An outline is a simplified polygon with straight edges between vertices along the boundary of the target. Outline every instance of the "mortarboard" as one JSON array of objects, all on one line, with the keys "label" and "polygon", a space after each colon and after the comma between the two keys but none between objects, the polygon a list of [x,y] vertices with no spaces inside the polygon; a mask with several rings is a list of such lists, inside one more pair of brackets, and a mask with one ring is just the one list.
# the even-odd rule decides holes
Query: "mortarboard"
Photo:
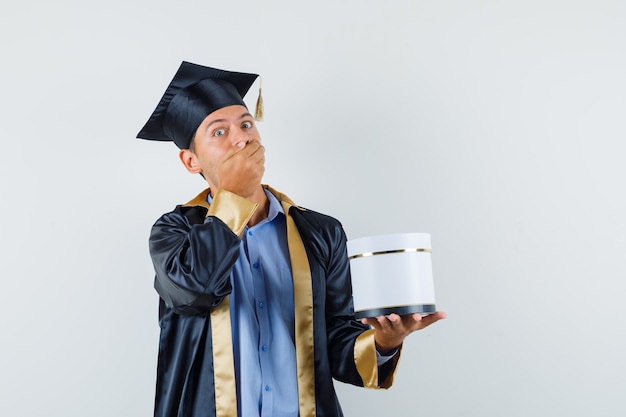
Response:
[{"label": "mortarboard", "polygon": [[[145,125],[138,134],[136,138],[161,141],[172,141],[181,149],[188,149],[197,129],[206,116],[221,108],[232,105],[245,105],[243,98],[258,76],[257,74],[252,74],[228,71],[207,67],[183,61],[156,108]],[[261,92],[259,88],[259,100],[257,104],[257,119],[262,120],[262,103]]]}]

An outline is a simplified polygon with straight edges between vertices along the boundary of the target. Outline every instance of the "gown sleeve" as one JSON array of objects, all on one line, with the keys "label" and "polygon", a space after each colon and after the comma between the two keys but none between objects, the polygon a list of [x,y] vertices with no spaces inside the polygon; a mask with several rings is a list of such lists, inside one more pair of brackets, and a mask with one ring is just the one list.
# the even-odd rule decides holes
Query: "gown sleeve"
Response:
[{"label": "gown sleeve", "polygon": [[149,248],[155,271],[155,288],[167,307],[174,309],[178,314],[202,314],[219,305],[225,296],[231,292],[230,274],[239,254],[240,239],[238,235],[243,229],[247,221],[257,208],[256,204],[227,192],[222,193],[218,192],[214,199],[214,206],[209,209],[199,206],[177,206],[175,210],[164,215],[156,221],[152,228],[149,240]]}]

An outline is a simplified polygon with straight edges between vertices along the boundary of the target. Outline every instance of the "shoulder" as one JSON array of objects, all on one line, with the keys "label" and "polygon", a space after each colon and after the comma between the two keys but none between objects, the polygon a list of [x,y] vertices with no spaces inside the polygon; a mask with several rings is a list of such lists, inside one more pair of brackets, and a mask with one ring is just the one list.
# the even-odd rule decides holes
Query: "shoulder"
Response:
[{"label": "shoulder", "polygon": [[315,231],[326,233],[333,232],[331,233],[343,232],[342,224],[336,218],[298,205],[286,195],[268,185],[264,185],[264,188],[272,194],[283,206],[288,212],[287,214],[292,217],[301,233],[306,230]]},{"label": "shoulder", "polygon": [[304,222],[310,225],[325,228],[343,228],[339,220],[329,215],[312,210],[307,208],[297,207],[291,207],[289,214],[300,221],[300,222]]},{"label": "shoulder", "polygon": [[295,207],[290,207],[289,214],[293,218],[298,230],[305,240],[311,241],[324,242],[329,246],[333,246],[344,243],[346,239],[345,233],[342,225],[340,221],[333,217],[310,209]]}]

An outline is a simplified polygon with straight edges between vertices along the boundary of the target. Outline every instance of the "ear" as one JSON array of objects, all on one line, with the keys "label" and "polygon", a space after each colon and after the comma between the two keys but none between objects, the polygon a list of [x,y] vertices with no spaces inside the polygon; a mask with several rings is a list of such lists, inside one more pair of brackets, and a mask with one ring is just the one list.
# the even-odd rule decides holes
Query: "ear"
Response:
[{"label": "ear", "polygon": [[181,161],[185,167],[190,173],[195,174],[201,173],[202,169],[199,163],[197,156],[191,150],[187,149],[182,149],[179,153],[179,157]]}]

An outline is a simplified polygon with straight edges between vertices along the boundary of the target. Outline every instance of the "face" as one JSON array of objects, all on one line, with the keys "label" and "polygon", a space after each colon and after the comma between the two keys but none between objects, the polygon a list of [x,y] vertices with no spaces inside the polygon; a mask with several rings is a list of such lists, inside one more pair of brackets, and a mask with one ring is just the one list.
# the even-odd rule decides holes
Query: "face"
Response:
[{"label": "face", "polygon": [[185,149],[180,151],[180,159],[190,173],[202,173],[212,189],[217,189],[217,180],[216,169],[229,149],[242,143],[246,143],[256,140],[260,141],[260,135],[256,128],[255,120],[246,107],[239,105],[234,105],[219,109],[208,115],[199,126],[193,140],[193,150]]}]

